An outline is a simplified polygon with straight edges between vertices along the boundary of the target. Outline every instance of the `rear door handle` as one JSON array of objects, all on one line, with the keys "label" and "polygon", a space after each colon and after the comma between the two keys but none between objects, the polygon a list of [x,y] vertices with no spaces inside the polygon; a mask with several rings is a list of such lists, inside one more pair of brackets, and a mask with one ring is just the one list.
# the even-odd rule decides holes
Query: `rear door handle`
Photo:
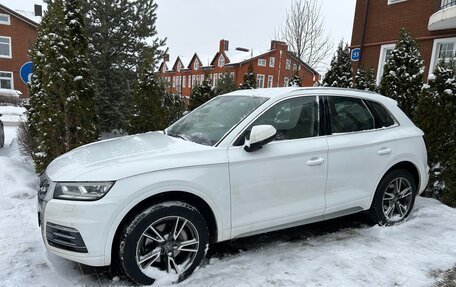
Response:
[{"label": "rear door handle", "polygon": [[309,166],[314,166],[323,164],[325,160],[323,158],[319,157],[314,157],[309,160],[308,160],[306,164]]},{"label": "rear door handle", "polygon": [[385,148],[382,148],[378,151],[377,152],[378,155],[386,155],[391,153],[392,151],[392,149],[390,148],[383,147]]}]

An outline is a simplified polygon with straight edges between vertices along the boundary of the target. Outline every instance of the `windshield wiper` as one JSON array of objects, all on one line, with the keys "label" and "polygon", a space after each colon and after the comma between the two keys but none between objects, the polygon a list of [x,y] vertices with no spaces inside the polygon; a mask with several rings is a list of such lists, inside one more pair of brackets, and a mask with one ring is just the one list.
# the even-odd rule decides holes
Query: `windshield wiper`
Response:
[{"label": "windshield wiper", "polygon": [[180,138],[186,141],[188,141],[188,139],[183,136],[179,134],[175,134],[167,133],[167,135],[173,137]]}]

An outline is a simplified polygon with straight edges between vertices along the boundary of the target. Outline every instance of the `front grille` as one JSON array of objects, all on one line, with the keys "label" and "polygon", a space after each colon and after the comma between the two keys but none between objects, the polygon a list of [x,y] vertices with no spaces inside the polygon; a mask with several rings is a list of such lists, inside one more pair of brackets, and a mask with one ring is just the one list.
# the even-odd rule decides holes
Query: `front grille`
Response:
[{"label": "front grille", "polygon": [[84,242],[80,234],[76,229],[48,222],[46,224],[46,237],[49,245],[58,248],[70,251],[81,253],[86,253],[88,252]]}]

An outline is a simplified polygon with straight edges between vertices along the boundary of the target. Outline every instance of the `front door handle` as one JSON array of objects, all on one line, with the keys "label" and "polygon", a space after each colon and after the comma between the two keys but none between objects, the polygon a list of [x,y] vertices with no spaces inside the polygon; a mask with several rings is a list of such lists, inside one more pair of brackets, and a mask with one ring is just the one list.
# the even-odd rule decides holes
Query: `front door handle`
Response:
[{"label": "front door handle", "polygon": [[308,160],[306,164],[309,166],[314,166],[323,164],[325,160],[321,157],[314,157],[309,160]]},{"label": "front door handle", "polygon": [[392,149],[390,148],[383,147],[385,148],[382,148],[378,151],[377,152],[378,155],[386,155],[391,153],[392,151]]}]

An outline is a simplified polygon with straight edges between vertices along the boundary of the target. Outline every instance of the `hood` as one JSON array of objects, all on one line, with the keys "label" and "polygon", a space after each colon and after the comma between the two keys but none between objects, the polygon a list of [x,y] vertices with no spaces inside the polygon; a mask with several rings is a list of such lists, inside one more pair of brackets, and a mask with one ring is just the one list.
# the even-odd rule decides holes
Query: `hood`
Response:
[{"label": "hood", "polygon": [[160,132],[151,132],[142,134],[111,139],[89,144],[73,150],[57,158],[49,165],[46,171],[48,177],[53,181],[110,181],[158,170],[182,167],[226,162],[226,151],[216,147],[206,146],[168,136]]}]

